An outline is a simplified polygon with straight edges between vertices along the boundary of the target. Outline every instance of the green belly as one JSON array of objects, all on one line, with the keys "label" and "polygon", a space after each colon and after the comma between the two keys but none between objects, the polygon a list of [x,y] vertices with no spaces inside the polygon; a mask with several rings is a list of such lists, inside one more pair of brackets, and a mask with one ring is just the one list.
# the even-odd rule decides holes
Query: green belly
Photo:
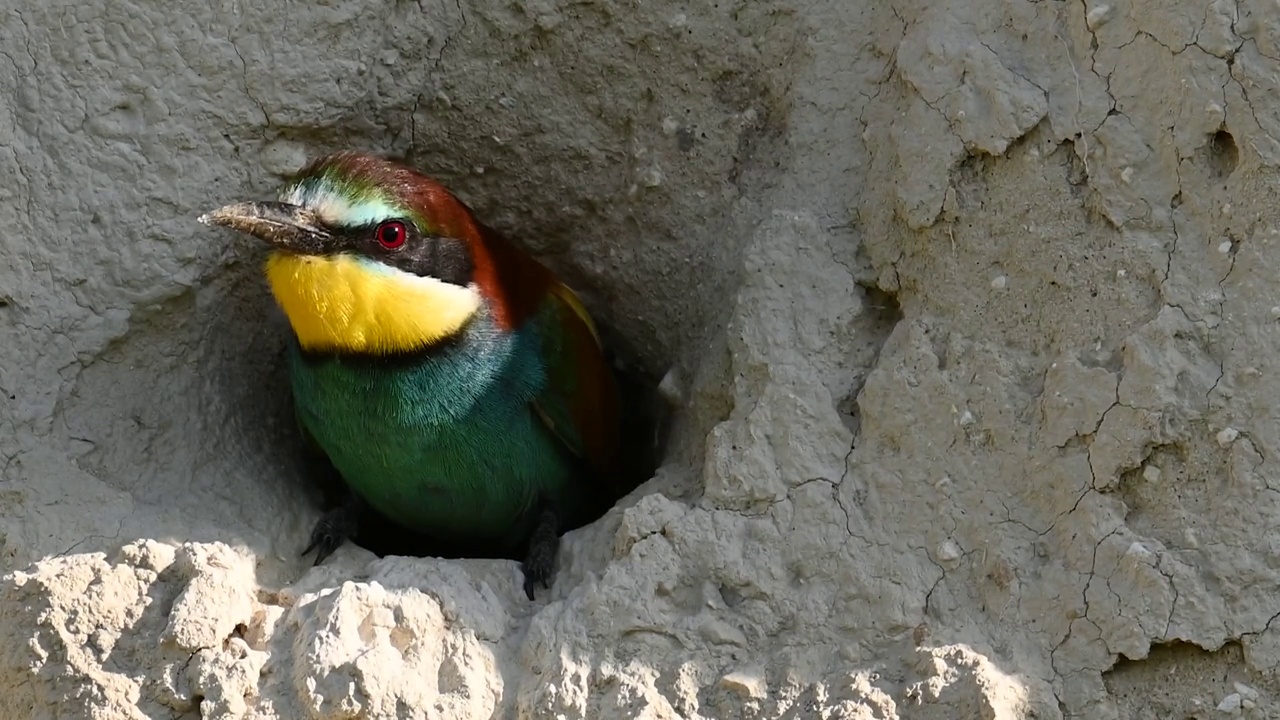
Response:
[{"label": "green belly", "polygon": [[439,536],[519,543],[530,530],[536,504],[542,496],[571,512],[575,504],[573,469],[553,435],[541,423],[529,404],[545,383],[534,336],[476,333],[473,339],[438,355],[389,365],[349,358],[305,359],[294,349],[291,360],[292,387],[299,421],[315,439],[354,492],[377,511],[411,529]]}]

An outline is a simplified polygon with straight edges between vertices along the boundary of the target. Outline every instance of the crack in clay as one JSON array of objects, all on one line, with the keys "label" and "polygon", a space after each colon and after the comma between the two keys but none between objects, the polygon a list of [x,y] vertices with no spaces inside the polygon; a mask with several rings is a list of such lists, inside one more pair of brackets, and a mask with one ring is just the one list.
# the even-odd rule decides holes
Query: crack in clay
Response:
[{"label": "crack in clay", "polygon": [[34,76],[38,74],[39,64],[36,56],[32,48],[31,29],[29,24],[21,11],[15,10],[14,13],[22,24],[24,28],[24,48],[32,62],[33,68],[31,74]]},{"label": "crack in clay", "polygon": [[1263,51],[1260,45],[1258,45],[1256,38],[1249,38],[1247,41],[1252,43],[1255,51],[1264,58],[1280,63],[1280,56],[1272,56]]},{"label": "crack in clay", "polygon": [[1232,5],[1233,12],[1231,18],[1230,29],[1233,38],[1241,41],[1236,47],[1237,52],[1243,45],[1243,38],[1237,28],[1237,25],[1240,19],[1239,4],[1239,0],[1236,0]]},{"label": "crack in clay", "polygon": [[[1223,114],[1222,128],[1225,127],[1225,120],[1230,106],[1230,102],[1227,95],[1227,88],[1234,80],[1232,74],[1233,60],[1224,60],[1226,73],[1225,71],[1223,81],[1219,88],[1221,95]],[[1179,187],[1181,187],[1180,172],[1180,167],[1174,171],[1178,173],[1179,181]],[[1242,45],[1237,45],[1233,53],[1238,51]],[[1211,137],[1209,143],[1214,142]]]},{"label": "crack in clay", "polygon": [[[1060,444],[1052,444],[1055,449],[1065,449],[1077,440],[1097,435],[1107,414],[1118,405],[1121,405],[1118,394],[1120,385],[1123,380],[1123,372],[1110,374],[1116,379],[1112,393],[1113,397],[1110,404],[1098,417],[1091,430],[1083,434],[1076,432]],[[1048,401],[1048,397],[1042,397],[1040,408],[1042,418],[1046,415],[1045,406]],[[1041,388],[1048,380],[1049,370],[1046,369],[1042,376]]]},{"label": "crack in clay", "polygon": [[246,96],[254,103],[262,114],[267,128],[272,127],[273,123],[265,106],[254,94],[250,87],[246,61],[238,46],[235,41],[229,38],[228,41],[241,63],[242,69],[242,82]]},{"label": "crack in clay", "polygon": [[[1161,562],[1169,554],[1163,551],[1159,551],[1155,554],[1155,564],[1149,563],[1142,560],[1136,560],[1155,570],[1168,581],[1168,586],[1174,596],[1170,604],[1170,608],[1165,621],[1165,626],[1160,635],[1154,637],[1149,635],[1145,638],[1148,648],[1153,644],[1167,642],[1169,629],[1176,607],[1177,600],[1179,596],[1173,576],[1161,567]],[[1117,616],[1131,620],[1140,628],[1143,628],[1142,616],[1129,616],[1123,611],[1124,596],[1114,590],[1111,584],[1111,580],[1119,569],[1118,565],[1105,579],[1108,591],[1112,596],[1117,609]]]},{"label": "crack in clay", "polygon": [[[939,96],[934,102],[931,102],[916,88],[915,93],[925,105],[938,114],[947,126],[949,134],[956,138],[963,146],[967,144],[955,129],[955,123],[935,103],[941,103],[947,99],[950,95],[960,89],[963,85],[967,70],[962,74],[958,86]],[[952,164],[952,168],[948,169],[948,176],[958,162]]]},{"label": "crack in clay", "polygon": [[[924,599],[922,613],[927,616],[930,611],[931,598],[936,590],[946,578],[947,574],[945,569],[938,562],[933,559],[928,551],[924,548],[915,548],[921,551],[928,562],[934,566],[939,571],[939,575],[927,592]],[[961,554],[960,559],[966,558],[969,553],[958,542],[953,540],[961,549]]]},{"label": "crack in clay", "polygon": [[1230,262],[1227,270],[1222,277],[1218,281],[1219,290],[1221,291],[1222,297],[1219,301],[1219,314],[1221,315],[1224,306],[1227,301],[1226,292],[1224,286],[1235,268],[1239,245],[1241,241],[1237,241],[1228,236],[1227,241],[1231,243],[1228,253]]},{"label": "crack in clay", "polygon": [[[1235,69],[1239,66],[1234,63],[1230,63],[1229,66],[1231,71],[1230,76],[1240,90],[1243,99],[1248,110],[1260,132],[1269,139],[1276,143],[1277,140],[1262,124],[1243,81],[1239,78],[1235,76]],[[1280,58],[1272,58],[1266,55],[1260,48],[1254,38],[1246,41],[1252,43],[1254,49],[1260,56],[1280,63]]]},{"label": "crack in clay", "polygon": [[[2,56],[9,60],[13,67],[15,77],[19,76],[22,74],[14,56],[4,49],[0,48],[0,56]],[[30,51],[28,47],[28,54]],[[15,127],[16,125],[16,119],[15,121]]]},{"label": "crack in clay", "polygon": [[1106,644],[1102,637],[1101,628],[1092,620],[1084,616],[1077,616],[1071,620],[1067,631],[1059,642],[1050,652],[1050,665],[1058,676],[1064,678],[1079,675],[1084,672],[1089,671],[1101,673],[1106,671],[1111,667],[1092,667],[1081,663],[1076,670],[1069,672],[1064,672],[1057,667],[1057,653],[1062,647],[1075,633],[1076,622],[1086,623],[1094,629],[1098,640],[1105,648]]},{"label": "crack in clay", "polygon": [[[1090,59],[1090,72],[1101,81],[1104,83],[1108,97],[1111,103],[1111,110],[1115,109],[1116,102],[1110,87],[1110,75],[1104,76],[1097,71],[1096,64],[1097,60],[1096,55],[1100,46],[1096,32],[1088,26],[1087,20],[1089,12],[1089,8],[1086,0],[1080,0],[1081,6],[1083,8],[1085,21],[1085,29],[1089,34],[1091,38],[1089,57]],[[1095,132],[1101,127],[1102,123],[1098,123],[1100,124],[1092,131]]]},{"label": "crack in clay", "polygon": [[[1091,39],[1089,51],[1089,71],[1102,82],[1109,102],[1109,108],[1097,125],[1089,131],[1089,135],[1096,134],[1106,122],[1111,112],[1117,112],[1117,101],[1111,87],[1111,74],[1103,75],[1097,71],[1097,52],[1100,46],[1097,35],[1087,22],[1089,11],[1087,0],[1080,0],[1085,19],[1085,29],[1089,34]],[[1069,45],[1061,33],[1056,33],[1066,48],[1066,53],[1076,80],[1078,99],[1078,105],[1082,104],[1082,98],[1079,74]],[[1083,155],[1080,155],[1085,171],[1086,177],[1091,178],[1088,165],[1088,157],[1089,151],[1086,136],[1080,129],[1079,106],[1076,117],[1077,125],[1077,131],[1080,135],[1081,144]]]},{"label": "crack in clay", "polygon": [[[852,223],[844,223],[836,225],[825,227],[823,236],[827,251],[830,256],[831,260],[841,267],[849,277],[851,282],[856,284],[856,277],[853,271],[846,262],[840,259],[835,251],[831,234],[832,230],[851,228]],[[852,392],[856,393],[859,389],[856,389]]]},{"label": "crack in clay", "polygon": [[416,122],[417,116],[424,94],[420,93],[417,96],[409,117],[410,141],[409,145],[411,150],[416,148]]},{"label": "crack in clay", "polygon": [[[188,672],[191,664],[198,654],[206,650],[212,650],[215,648],[209,647],[197,647],[189,652],[189,654],[178,674],[179,677],[188,677]],[[193,698],[200,697],[192,692]],[[194,703],[198,708],[199,702]]]},{"label": "crack in clay", "polygon": [[1141,29],[1138,29],[1130,40],[1114,48],[1117,51],[1122,50],[1130,46],[1141,37],[1145,37],[1166,50],[1173,56],[1177,56],[1187,49],[1188,45],[1184,45],[1182,49],[1176,50],[1171,47],[1149,32]]},{"label": "crack in clay", "polygon": [[[1225,273],[1217,284],[1217,291],[1219,291],[1219,301],[1217,301],[1217,319],[1220,325],[1226,321],[1226,290],[1225,283],[1235,268],[1235,261],[1236,255],[1234,251],[1230,255],[1231,260]],[[1213,386],[1204,391],[1204,413],[1208,414],[1212,409],[1212,394],[1226,376],[1226,357],[1218,357],[1217,362],[1217,377],[1213,382]],[[1207,327],[1203,330],[1208,336],[1208,347],[1215,345],[1216,335],[1215,328]],[[1187,315],[1187,311],[1183,310],[1183,315]]]},{"label": "crack in clay", "polygon": [[[1271,480],[1268,473],[1262,473],[1261,470],[1269,464],[1269,459],[1263,447],[1253,441],[1250,433],[1241,430],[1240,435],[1240,439],[1248,444],[1249,449],[1258,455],[1259,461],[1249,468],[1250,473],[1260,473],[1264,490],[1280,495],[1280,490],[1271,485]],[[1251,413],[1248,418],[1250,422],[1254,419]]]},{"label": "crack in clay", "polygon": [[[439,71],[445,55],[456,32],[447,32],[436,57],[433,62],[432,70],[433,74]],[[461,0],[454,0],[455,7],[460,15],[462,23],[461,28],[465,29],[468,23],[466,14],[461,4]],[[440,0],[440,5],[443,11],[447,13],[447,0]]]},{"label": "crack in clay", "polygon": [[[1089,620],[1090,604],[1088,598],[1088,594],[1094,580],[1097,577],[1096,568],[1098,552],[1102,544],[1119,532],[1119,528],[1115,528],[1108,532],[1105,536],[1098,540],[1093,549],[1091,565],[1085,585],[1081,592],[1081,597],[1084,609],[1083,619]],[[1096,623],[1093,624],[1097,627]]]},{"label": "crack in clay", "polygon": [[[24,453],[20,450],[16,450],[5,456],[3,467],[0,467],[0,478],[6,477],[10,466],[14,460]],[[8,427],[11,431],[13,429],[12,423],[8,423]]]},{"label": "crack in clay", "polygon": [[1180,238],[1180,231],[1178,225],[1178,208],[1173,205],[1174,200],[1181,197],[1183,190],[1181,171],[1182,163],[1177,161],[1174,165],[1174,171],[1177,184],[1177,190],[1170,200],[1170,222],[1172,230],[1172,243],[1167,253],[1165,270],[1160,285],[1160,293],[1165,302],[1169,303],[1165,286],[1168,282],[1171,274],[1172,261],[1178,247]]},{"label": "crack in clay", "polygon": [[1168,581],[1169,587],[1173,594],[1173,598],[1170,604],[1170,608],[1165,623],[1165,627],[1160,639],[1160,641],[1168,641],[1170,628],[1180,595],[1177,587],[1175,578],[1172,573],[1164,570],[1162,566],[1167,553],[1160,553],[1157,558],[1155,569],[1163,575]]},{"label": "crack in clay", "polygon": [[97,534],[86,536],[76,542],[65,550],[57,554],[56,557],[65,557],[82,545],[92,540],[118,540],[123,530],[124,521],[132,514],[132,509],[119,519],[116,531],[113,535],[109,536]]},{"label": "crack in clay", "polygon": [[[1138,411],[1142,411],[1147,409],[1131,406],[1122,402],[1118,398],[1118,392],[1122,379],[1118,378],[1116,385],[1116,400],[1103,412],[1093,433],[1096,436],[1100,431],[1102,426],[1105,422],[1107,415],[1118,407],[1130,410]],[[1090,467],[1092,487],[1098,490],[1098,481],[1096,469],[1093,463],[1093,449],[1091,445],[1086,452],[1086,456]]]},{"label": "crack in clay", "polygon": [[1191,44],[1199,47],[1199,38],[1206,28],[1208,23],[1209,15],[1213,8],[1213,2],[1208,2],[1205,7],[1200,24],[1193,35]]},{"label": "crack in clay", "polygon": [[993,496],[1001,505],[1005,512],[1005,518],[1000,524],[1014,524],[1019,526],[1030,532],[1040,538],[1049,530],[1042,532],[1038,531],[1026,523],[1013,517],[1012,511],[1000,496]]},{"label": "crack in clay", "polygon": [[1254,632],[1244,633],[1241,634],[1241,638],[1248,636],[1254,636],[1259,635],[1271,629],[1272,624],[1280,617],[1280,610],[1269,618],[1262,630]]},{"label": "crack in clay", "polygon": [[1081,143],[1083,150],[1081,156],[1086,178],[1091,177],[1088,163],[1089,147],[1083,127],[1080,120],[1084,105],[1081,77],[1075,63],[1072,51],[1065,38],[1061,34],[1055,33],[1063,45],[1065,54],[1074,78],[1077,103],[1075,115],[1075,131]]},{"label": "crack in clay", "polygon": [[[898,48],[905,36],[909,25],[898,13],[896,8],[890,8],[893,15],[899,22],[900,26],[893,43],[888,57],[880,68],[880,76],[887,76],[891,68],[896,66]],[[874,93],[868,94],[858,89],[857,94],[866,100],[858,113],[857,120],[862,126],[864,132],[858,136],[863,138],[870,125],[865,118],[866,112],[872,101],[878,99],[885,89],[886,80],[876,83]]]},{"label": "crack in clay", "polygon": [[[1015,76],[1031,85],[1041,91],[1047,101],[1047,90],[1037,82],[1000,61],[1000,66]],[[992,47],[975,34],[975,40],[982,46],[994,55],[999,62],[1000,54],[995,51]]]},{"label": "crack in clay", "polygon": [[849,461],[855,449],[855,444],[851,442],[851,445],[844,458],[844,469],[838,482],[832,484],[833,488],[833,493],[838,504],[845,516],[845,528],[849,536],[855,537],[852,526],[851,514],[845,504],[843,496],[839,491],[849,474]]},{"label": "crack in clay", "polygon": [[795,503],[791,493],[814,483],[823,483],[832,489],[832,495],[845,516],[845,525],[846,531],[852,538],[851,522],[849,513],[840,496],[837,483],[822,477],[816,477],[807,479],[790,488],[783,498],[769,503],[764,510],[757,513],[745,511],[738,511],[739,515],[748,518],[759,518],[768,516],[775,507],[784,502]]},{"label": "crack in clay", "polygon": [[1140,618],[1136,618],[1131,616],[1126,613],[1124,603],[1124,598],[1120,593],[1116,592],[1111,583],[1111,580],[1114,575],[1114,569],[1112,574],[1102,578],[1107,592],[1111,598],[1112,603],[1115,607],[1117,617],[1135,622],[1140,626]]}]

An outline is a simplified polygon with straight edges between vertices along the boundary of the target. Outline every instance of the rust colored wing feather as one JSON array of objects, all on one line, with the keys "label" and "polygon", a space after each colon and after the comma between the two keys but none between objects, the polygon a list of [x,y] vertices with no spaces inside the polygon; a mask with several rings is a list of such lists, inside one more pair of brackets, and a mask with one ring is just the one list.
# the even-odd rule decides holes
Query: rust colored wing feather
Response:
[{"label": "rust colored wing feather", "polygon": [[500,326],[513,329],[535,322],[542,342],[542,353],[548,381],[545,391],[533,402],[533,410],[572,453],[584,459],[593,470],[611,479],[620,439],[620,403],[617,383],[605,358],[597,329],[578,296],[546,267],[491,228],[476,221],[476,282],[489,300]]}]

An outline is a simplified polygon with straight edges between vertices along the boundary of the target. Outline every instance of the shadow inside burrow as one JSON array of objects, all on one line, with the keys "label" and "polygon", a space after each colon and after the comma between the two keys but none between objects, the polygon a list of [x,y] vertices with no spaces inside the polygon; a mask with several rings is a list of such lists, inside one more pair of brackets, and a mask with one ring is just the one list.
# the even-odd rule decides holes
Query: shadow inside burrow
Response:
[{"label": "shadow inside burrow", "polygon": [[[242,437],[237,443],[254,445],[253,456],[269,455],[259,482],[273,485],[266,494],[286,493],[322,512],[339,507],[347,495],[344,480],[327,458],[306,444],[297,428],[287,370],[288,322],[274,302],[260,269],[267,251],[255,238],[228,237],[226,241],[235,243],[243,265],[257,269],[256,274],[224,289],[241,308],[236,321],[254,324],[247,332],[255,337],[268,338],[258,344],[259,358],[235,358],[236,364],[258,365],[256,371],[228,390],[238,408],[232,422]],[[647,372],[625,337],[599,312],[592,313],[618,387],[622,409],[617,477],[607,478],[617,491],[600,499],[580,523],[561,527],[561,535],[596,521],[639,485],[652,478],[665,453],[670,407],[657,390],[660,379]],[[365,504],[358,519],[357,532],[349,541],[381,557],[393,556],[522,560],[503,545],[461,540],[405,527]],[[315,555],[301,556],[311,533],[310,525],[297,535],[294,547],[281,548],[283,554],[309,566]],[[235,332],[213,332],[213,337],[234,337]],[[589,311],[595,310],[584,296]],[[220,373],[227,378],[239,373]]]}]

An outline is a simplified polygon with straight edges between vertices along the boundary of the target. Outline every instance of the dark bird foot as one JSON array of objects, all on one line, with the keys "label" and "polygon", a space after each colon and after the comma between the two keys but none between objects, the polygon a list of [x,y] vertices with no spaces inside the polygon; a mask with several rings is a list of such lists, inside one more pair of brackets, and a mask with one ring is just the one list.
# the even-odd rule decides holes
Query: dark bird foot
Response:
[{"label": "dark bird foot", "polygon": [[522,565],[524,577],[524,590],[529,600],[533,602],[535,583],[549,590],[559,543],[559,517],[552,506],[544,501],[538,511],[538,519],[530,538],[527,553]]},{"label": "dark bird foot", "polygon": [[299,556],[303,557],[316,549],[317,553],[313,566],[318,565],[338,548],[349,538],[353,537],[357,531],[360,508],[360,501],[352,494],[342,506],[329,511],[317,522],[311,534],[309,543]]}]

